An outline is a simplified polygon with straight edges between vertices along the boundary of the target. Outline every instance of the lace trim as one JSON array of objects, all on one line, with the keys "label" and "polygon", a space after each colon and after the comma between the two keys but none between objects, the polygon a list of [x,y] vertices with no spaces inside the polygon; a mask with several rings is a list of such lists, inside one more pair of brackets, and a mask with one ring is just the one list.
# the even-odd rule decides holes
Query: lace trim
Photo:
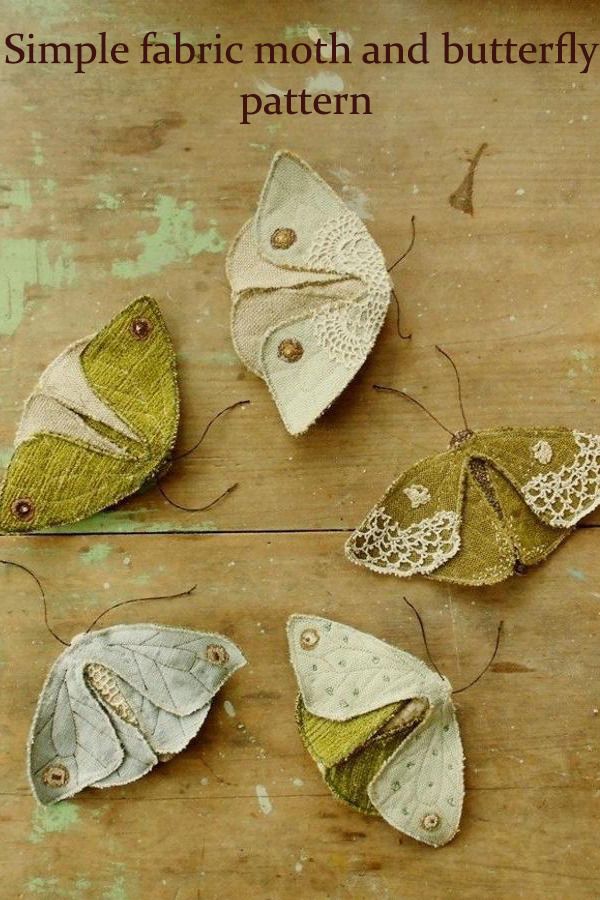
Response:
[{"label": "lace trim", "polygon": [[594,509],[600,500],[600,436],[586,434],[574,431],[573,436],[580,449],[572,464],[562,466],[559,471],[538,474],[523,486],[523,496],[529,507],[544,521],[555,527],[570,527]]},{"label": "lace trim", "polygon": [[360,278],[365,284],[368,290],[367,296],[361,301],[345,305],[333,302],[327,304],[314,315],[316,334],[320,346],[327,351],[332,361],[343,364],[350,368],[362,363],[372,347],[384,321],[390,297],[390,284],[381,252],[358,216],[349,211],[337,219],[326,223],[316,234],[307,261],[308,268],[325,269]]},{"label": "lace trim", "polygon": [[380,507],[375,507],[346,543],[346,553],[352,561],[378,571],[401,576],[431,573],[456,554],[460,548],[459,516],[453,511],[439,511],[433,517],[422,520],[403,529]]}]

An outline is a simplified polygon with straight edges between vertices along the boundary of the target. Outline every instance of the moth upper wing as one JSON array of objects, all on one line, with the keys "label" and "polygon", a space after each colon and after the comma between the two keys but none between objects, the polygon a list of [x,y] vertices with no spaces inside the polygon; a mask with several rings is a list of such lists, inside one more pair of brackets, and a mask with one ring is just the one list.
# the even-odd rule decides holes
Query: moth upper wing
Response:
[{"label": "moth upper wing", "polygon": [[[49,366],[26,405],[13,453],[0,494],[0,530],[9,532],[39,530],[52,525],[75,522],[116,503],[138,490],[167,456],[175,441],[178,419],[178,396],[173,348],[156,302],[144,297],[131,304],[94,338],[74,345]],[[24,516],[19,515],[18,504],[26,499],[30,513]],[[140,339],[135,332],[136,326],[144,336]]]},{"label": "moth upper wing", "polygon": [[397,701],[418,698],[435,698],[447,690],[447,683],[418,659],[372,636],[337,622],[313,616],[294,615],[290,618],[287,629],[292,664],[298,681],[304,705],[312,714],[335,721],[343,721],[380,708]]},{"label": "moth upper wing", "polygon": [[346,554],[351,561],[376,571],[405,577],[417,574],[430,574],[456,555],[461,545],[460,529],[466,478],[466,458],[460,450],[453,450],[424,459],[404,472],[393,484],[346,543]]},{"label": "moth upper wing", "polygon": [[[255,217],[243,227],[228,253],[227,270],[233,293],[232,335],[237,352],[248,367],[266,380],[288,431],[296,435],[306,430],[339,395],[363,364],[383,324],[390,297],[390,284],[382,254],[360,219],[305,162],[284,151],[275,156],[261,196]],[[296,349],[292,359],[280,350],[292,341]]]},{"label": "moth upper wing", "polygon": [[517,490],[527,505],[541,521],[554,528],[569,529],[600,504],[600,437],[564,428],[505,428],[481,432],[475,435],[471,451],[488,460],[501,471]]},{"label": "moth upper wing", "polygon": [[433,846],[440,846],[451,840],[459,829],[464,794],[463,751],[458,725],[452,702],[450,698],[433,708],[426,718],[400,745],[370,783],[368,791],[371,802],[385,820],[403,833]]},{"label": "moth upper wing", "polygon": [[178,717],[189,716],[204,709],[227,679],[246,662],[239,648],[230,640],[220,635],[151,625],[127,625],[111,627],[94,633],[85,649],[87,660],[99,663],[112,671],[133,690],[150,701],[154,706]]},{"label": "moth upper wing", "polygon": [[107,714],[90,692],[84,680],[82,669],[70,647],[55,663],[43,688],[32,725],[28,754],[28,765],[31,783],[36,796],[41,803],[50,804],[74,795],[85,787],[111,775],[121,766],[124,758],[124,751]]}]

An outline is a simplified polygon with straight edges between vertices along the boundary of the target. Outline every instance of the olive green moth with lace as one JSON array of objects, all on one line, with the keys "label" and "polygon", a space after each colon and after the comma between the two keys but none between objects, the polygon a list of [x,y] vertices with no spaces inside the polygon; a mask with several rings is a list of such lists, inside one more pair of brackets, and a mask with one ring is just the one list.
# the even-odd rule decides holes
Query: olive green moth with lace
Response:
[{"label": "olive green moth with lace", "polygon": [[267,383],[287,431],[294,435],[305,432],[337,398],[362,367],[383,325],[391,296],[391,285],[383,255],[362,221],[307,163],[285,150],[275,155],[254,216],[243,226],[228,252],[227,267],[233,302],[231,326],[234,346],[244,365]]},{"label": "olive green moth with lace", "polygon": [[179,418],[179,400],[174,349],[156,301],[144,296],[130,304],[96,335],[76,342],[57,357],[42,374],[25,406],[15,440],[15,446],[0,493],[0,530],[4,532],[25,532],[79,521],[121,501],[153,481],[166,466],[176,438]]}]

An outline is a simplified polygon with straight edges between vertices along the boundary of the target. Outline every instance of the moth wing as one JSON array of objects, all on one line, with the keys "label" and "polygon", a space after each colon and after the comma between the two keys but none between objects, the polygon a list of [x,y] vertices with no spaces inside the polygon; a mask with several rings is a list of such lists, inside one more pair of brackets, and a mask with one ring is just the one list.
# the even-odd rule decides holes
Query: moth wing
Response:
[{"label": "moth wing", "polygon": [[600,435],[593,435],[562,428],[527,429],[523,428],[505,428],[481,432],[476,435],[472,446],[478,455],[490,461],[514,486],[528,507],[541,521],[554,528],[569,529],[595,509],[600,502]]},{"label": "moth wing", "polygon": [[[246,366],[266,380],[288,432],[300,435],[330,406],[362,366],[383,324],[390,297],[390,284],[382,253],[362,222],[308,164],[286,151],[275,155],[254,218],[242,228],[228,255],[227,270],[233,293],[232,335],[236,349]],[[281,347],[291,341],[303,351],[292,358],[281,353]],[[287,236],[287,240],[277,241],[277,235]]]},{"label": "moth wing", "polygon": [[[203,710],[230,676],[246,663],[241,651],[231,640],[216,634],[144,624],[116,626],[93,633],[93,642],[87,645],[85,651],[87,661],[100,663],[157,708],[180,718],[189,716]],[[165,727],[168,731],[169,720],[165,719]]]},{"label": "moth wing", "polygon": [[466,458],[460,450],[453,450],[423,459],[400,475],[346,543],[346,556],[353,562],[379,572],[405,577],[417,574],[429,575],[458,553],[461,543],[460,531],[466,476]]},{"label": "moth wing", "polygon": [[451,699],[447,699],[432,709],[424,722],[408,735],[370,783],[368,791],[371,802],[382,817],[395,828],[411,837],[435,847],[448,843],[458,831],[464,794],[463,751],[458,724]]},{"label": "moth wing", "polygon": [[[75,522],[116,503],[135,492],[153,475],[172,448],[177,432],[179,403],[173,348],[157,304],[148,297],[133,302],[91,340],[78,343],[49,366],[25,408],[14,451],[0,492],[0,530],[8,532],[39,530],[49,526]],[[31,506],[32,514],[20,519],[14,505],[25,498]],[[138,339],[131,328],[137,321],[149,330],[144,339]]]},{"label": "moth wing", "polygon": [[120,766],[109,775],[94,782],[92,787],[103,788],[127,784],[139,779],[149,772],[157,763],[158,759],[149,743],[136,727],[125,721],[108,706],[103,704],[104,708],[124,751],[123,759]]},{"label": "moth wing", "polygon": [[84,788],[112,775],[123,764],[124,750],[107,714],[90,692],[84,680],[82,667],[71,647],[55,663],[43,688],[33,720],[28,751],[28,769],[34,794],[42,804],[51,804],[72,796]]},{"label": "moth wing", "polygon": [[314,616],[294,615],[289,619],[287,629],[291,659],[305,707],[314,715],[335,721],[344,721],[399,701],[417,698],[434,698],[448,691],[448,683],[418,659],[368,634],[337,622]]}]

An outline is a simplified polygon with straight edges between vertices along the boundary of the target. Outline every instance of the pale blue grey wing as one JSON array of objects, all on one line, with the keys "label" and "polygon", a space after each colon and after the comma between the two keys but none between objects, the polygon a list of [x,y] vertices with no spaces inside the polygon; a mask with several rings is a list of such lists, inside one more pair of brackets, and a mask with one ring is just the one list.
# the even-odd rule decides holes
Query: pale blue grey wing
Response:
[{"label": "pale blue grey wing", "polygon": [[400,745],[371,782],[368,791],[372,803],[383,818],[391,825],[407,835],[433,846],[440,846],[452,840],[459,828],[464,794],[463,751],[458,725],[452,701],[448,699],[433,709],[430,714]]},{"label": "pale blue grey wing", "polygon": [[28,766],[31,784],[37,799],[44,804],[51,804],[74,795],[87,786],[108,777],[121,765],[124,755],[123,748],[105,711],[91,694],[83,678],[83,670],[70,647],[57,661],[53,667],[43,688],[33,720],[28,751]]},{"label": "pale blue grey wing", "polygon": [[294,615],[288,621],[288,637],[291,659],[298,681],[303,700],[308,710],[318,716],[337,721],[344,721],[393,702],[417,698],[426,698],[432,705],[450,692],[451,688],[448,682],[414,656],[368,634],[334,621],[314,616]]},{"label": "pale blue grey wing", "polygon": [[107,777],[97,781],[92,785],[97,788],[104,788],[127,784],[142,777],[152,769],[158,761],[157,757],[148,742],[140,732],[138,728],[124,720],[106,705],[102,703],[124,750],[124,756],[121,765]]},{"label": "pale blue grey wing", "polygon": [[157,706],[122,679],[115,677],[120,689],[137,718],[148,742],[157,755],[180,753],[199,731],[203,724],[210,709],[210,702],[196,711],[186,716],[178,716]]},{"label": "pale blue grey wing", "polygon": [[109,668],[132,688],[161,709],[179,716],[188,716],[204,708],[229,677],[246,662],[239,648],[230,640],[220,635],[151,625],[127,625],[113,627],[96,632],[79,639],[80,653],[84,653],[88,662],[97,662]]}]

